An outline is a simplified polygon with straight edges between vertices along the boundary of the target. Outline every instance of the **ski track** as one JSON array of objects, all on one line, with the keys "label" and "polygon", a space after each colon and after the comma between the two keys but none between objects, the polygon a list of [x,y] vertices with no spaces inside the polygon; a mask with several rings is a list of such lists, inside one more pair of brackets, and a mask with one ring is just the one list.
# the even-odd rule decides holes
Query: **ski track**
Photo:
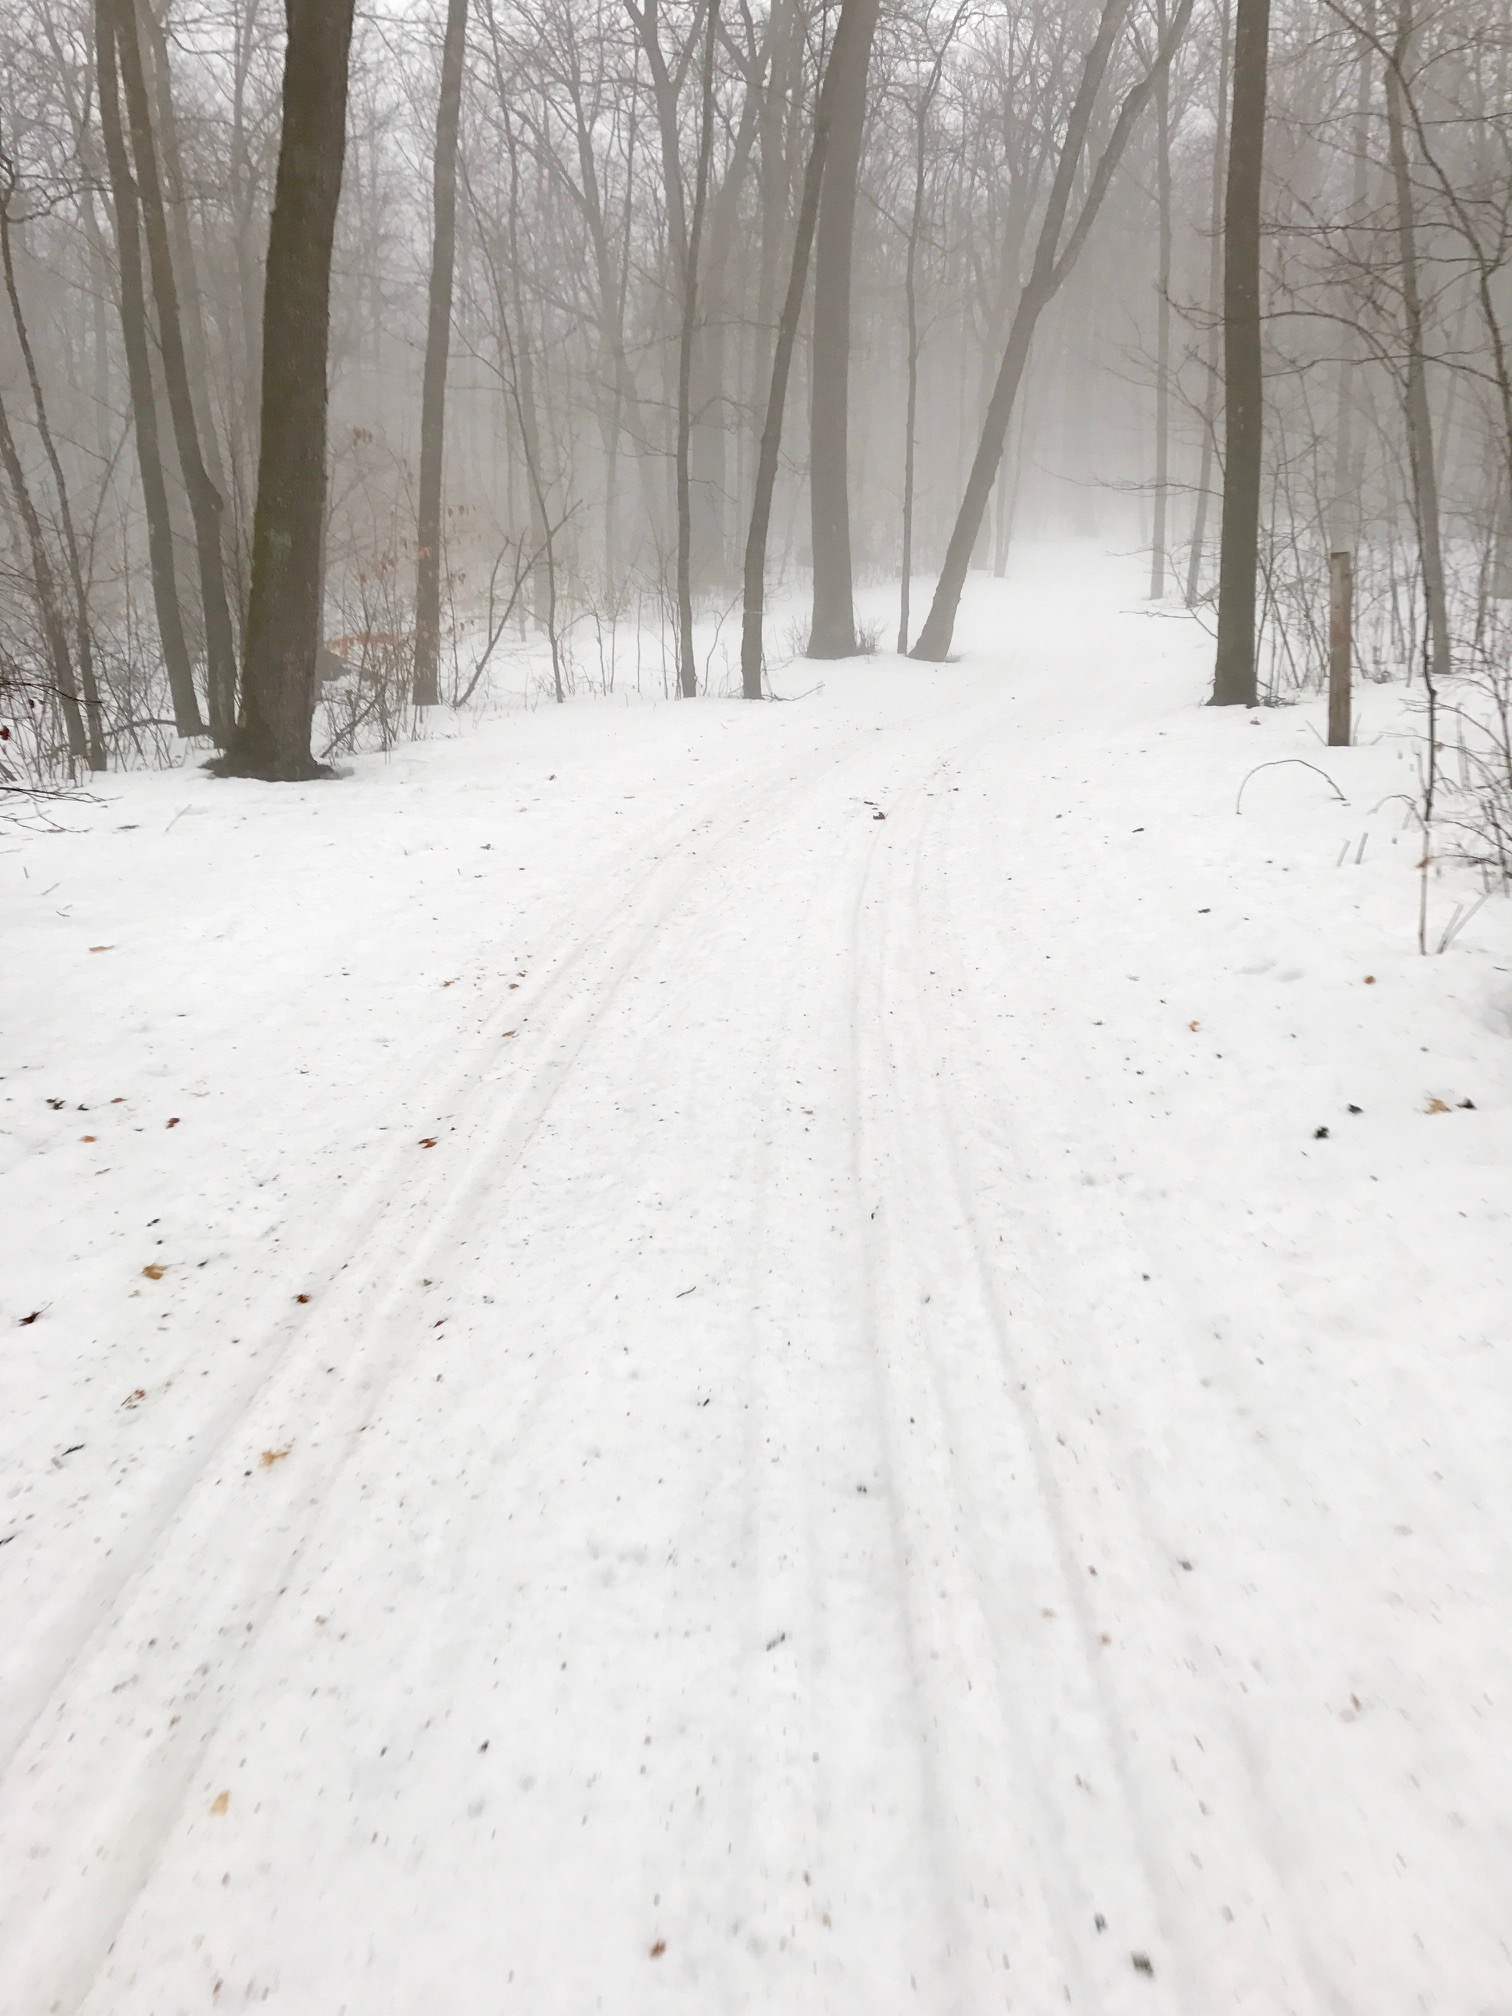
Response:
[{"label": "ski track", "polygon": [[[282,1251],[267,1264],[278,1280],[261,1305],[269,1336],[254,1370],[235,1388],[122,1548],[96,1574],[72,1610],[74,1629],[25,1690],[0,1789],[0,1858],[25,1872],[0,1905],[0,1950],[24,1956],[5,1970],[6,2009],[74,2010],[144,1883],[217,1727],[225,1683],[214,1676],[230,1645],[245,1653],[292,1580],[330,1493],[383,1400],[396,1356],[413,1329],[418,1281],[460,1259],[481,1203],[521,1160],[619,989],[701,881],[730,879],[750,830],[764,849],[791,804],[849,760],[874,783],[878,753],[867,744],[837,752],[838,736],[823,745],[800,776],[786,751],[731,806],[664,821],[651,863],[632,875],[532,994],[530,1023],[505,1057],[497,1026],[523,1012],[501,989],[483,1011],[480,1035],[407,1099],[416,1132],[429,1114],[446,1113],[445,1161],[415,1168],[409,1130],[346,1206],[338,1229],[301,1262]],[[257,1476],[262,1450],[293,1446],[323,1457],[314,1481]],[[148,1739],[127,1746],[111,1719],[110,1696],[131,1688],[136,1729]],[[261,1487],[258,1512],[217,1497],[242,1472]],[[287,1282],[295,1277],[318,1285],[308,1317],[287,1316]],[[180,1591],[215,1592],[186,1626]],[[897,735],[937,720],[933,707],[891,725]],[[62,1872],[96,1862],[79,1890]],[[519,1091],[498,1100],[498,1078]],[[130,1662],[159,1670],[120,1675]]]},{"label": "ski track", "polygon": [[[1027,927],[960,870],[985,844],[961,785],[1066,716],[1060,696],[1021,699],[995,670],[876,725],[845,723],[660,821],[520,998],[494,987],[461,1051],[439,1039],[405,1097],[393,1144],[314,1237],[291,1233],[258,1264],[239,1323],[262,1340],[110,1553],[60,1608],[11,1691],[0,1782],[0,2011],[5,2016],[159,2016],[266,2003],[299,2016],[652,2011],[691,2016],[1049,2016],[1383,2016],[1353,1999],[1348,1949],[1307,1908],[1294,1826],[1233,1687],[1240,1650],[1221,1646],[1148,1460],[1159,1427],[1091,1289],[1066,1280],[1086,1235],[1071,1174],[1034,1165],[1038,1097],[985,974],[1023,958]],[[1242,1435],[1238,1394],[1186,1367],[1183,1426],[1228,1456],[1239,1489],[1307,1499],[1287,1453]],[[1100,1213],[1109,1277],[1141,1260],[1116,1211]],[[1306,1602],[1327,1605],[1326,1575],[1300,1564]],[[438,1833],[428,1780],[459,1802]],[[314,1297],[291,1318],[291,1279]]]}]

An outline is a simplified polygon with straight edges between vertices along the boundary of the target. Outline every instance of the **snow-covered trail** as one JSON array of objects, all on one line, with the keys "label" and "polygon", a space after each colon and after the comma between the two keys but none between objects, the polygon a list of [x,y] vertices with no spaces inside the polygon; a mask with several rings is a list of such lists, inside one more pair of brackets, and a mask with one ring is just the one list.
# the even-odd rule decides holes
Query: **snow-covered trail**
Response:
[{"label": "snow-covered trail", "polygon": [[[1199,657],[1183,631],[1125,617],[1116,575],[1058,651],[1055,597],[1022,591],[983,612],[988,652],[952,668],[854,667],[813,701],[692,730],[711,774],[620,836],[566,810],[546,915],[511,920],[539,951],[480,990],[471,1032],[405,1029],[393,1133],[339,1203],[315,1166],[274,1232],[185,1290],[160,1374],[180,1386],[221,1332],[242,1340],[118,1479],[113,1519],[57,1501],[67,1538],[14,1566],[35,1625],[12,1636],[0,1792],[0,2008],[143,2016],[265,2004],[304,2016],[571,2012],[1317,2012],[1512,2010],[1509,1538],[1507,1047],[1488,963],[1415,965],[1399,875],[1348,901],[1323,868],[1351,816],[1292,794],[1234,822],[1236,778],[1295,745],[1297,720],[1195,717]],[[447,913],[457,947],[500,932],[497,881]],[[1342,751],[1372,803],[1395,781],[1394,750]],[[315,1118],[356,1132],[371,1116],[356,1085]],[[293,1130],[292,1076],[268,1095]]]}]

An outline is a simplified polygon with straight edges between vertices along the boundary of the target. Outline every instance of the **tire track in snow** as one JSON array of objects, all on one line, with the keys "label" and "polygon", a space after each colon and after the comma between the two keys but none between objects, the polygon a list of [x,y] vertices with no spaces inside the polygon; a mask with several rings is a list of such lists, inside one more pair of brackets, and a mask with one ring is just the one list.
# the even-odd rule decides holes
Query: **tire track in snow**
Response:
[{"label": "tire track in snow", "polygon": [[[631,898],[604,936],[592,929],[560,963],[536,1003],[533,1045],[518,1043],[508,1059],[515,1100],[490,1104],[490,1078],[480,1067],[499,1038],[489,1030],[451,1076],[454,1099],[469,1094],[479,1111],[458,1118],[462,1164],[410,1182],[397,1200],[384,1199],[375,1174],[354,1249],[340,1262],[326,1246],[333,1291],[317,1304],[317,1321],[282,1323],[272,1362],[243,1383],[218,1416],[213,1447],[180,1467],[131,1556],[111,1572],[105,1617],[88,1621],[31,1711],[0,1785],[0,1866],[14,1871],[0,1913],[0,1946],[14,1956],[3,2006],[21,2016],[76,2007],[173,1823],[218,1719],[218,1667],[248,1644],[276,1604],[316,1525],[325,1497],[382,1400],[388,1374],[416,1324],[406,1299],[476,1206],[523,1157],[594,1027],[659,931],[753,821],[765,828],[833,764],[847,728],[805,759],[786,751],[721,817],[702,810],[683,839],[633,879]],[[294,1438],[303,1457],[334,1444],[313,1483],[301,1483],[298,1464],[262,1476],[259,1453]],[[324,1389],[332,1333],[355,1332],[335,1395]],[[234,1498],[248,1471],[261,1501],[251,1512]],[[128,1693],[137,1726],[122,1730],[119,1695]]]},{"label": "tire track in snow", "polygon": [[[791,1096],[767,1098],[753,1172],[749,1251],[743,1556],[749,1595],[738,1709],[737,1858],[731,1881],[731,1916],[745,1932],[752,1960],[738,2007],[772,2007],[772,1998],[839,2010],[861,2006],[857,1996],[905,1993],[900,1976],[928,1976],[936,1954],[915,1923],[920,1908],[903,1885],[924,1870],[925,1917],[949,1918],[943,1859],[919,1848],[918,1822],[937,1846],[942,1840],[930,1792],[908,1611],[894,1601],[899,1582],[896,1537],[873,1538],[874,1506],[891,1507],[888,1451],[865,1336],[854,1336],[854,1310],[865,1290],[848,1149],[857,1099],[853,1045],[843,1042],[832,1085],[814,1032],[848,1033],[856,996],[857,909],[878,843],[880,824],[868,818],[857,837],[843,835],[821,884],[810,879],[801,928],[791,934],[769,1084]],[[892,1698],[892,1663],[900,1649],[911,1680],[912,1730],[882,1730]],[[847,1575],[866,1577],[865,1636],[857,1636],[857,1604],[836,1601]],[[882,778],[872,751],[867,782],[893,805],[913,779]],[[838,1211],[835,1280],[826,1275],[822,1227],[828,1206]],[[844,1140],[814,1160],[838,1113]],[[866,1921],[880,1895],[889,1899],[885,1927]],[[858,1516],[855,1493],[878,1492]],[[870,1805],[873,1818],[863,1830],[853,1820]],[[884,1943],[896,1975],[883,1977]],[[853,1819],[837,1839],[836,1817]]]},{"label": "tire track in snow", "polygon": [[[939,1173],[965,1236],[980,1307],[987,1319],[1003,1375],[1004,1398],[1015,1407],[1049,1516],[1062,1580],[1082,1645],[1081,1666],[1091,1682],[1102,1780],[1116,1786],[1121,1861],[1136,1868],[1159,1943],[1149,1947],[1168,1972],[1175,1963],[1175,2006],[1202,2013],[1219,2005],[1266,2016],[1277,2010],[1343,2012],[1347,2007],[1298,1925],[1292,1900],[1270,1841],[1256,1837],[1255,1818],[1264,1824],[1268,1802],[1232,1713],[1223,1713],[1226,1683],[1172,1587],[1173,1553],[1159,1538],[1138,1464],[1087,1384],[1072,1339],[1054,1351],[1052,1364],[1034,1346],[1055,1337],[1058,1325],[1046,1295],[1019,1260],[1007,1259],[1018,1314],[1010,1314],[1000,1263],[975,1201],[964,1114],[988,1110],[1003,1088],[989,1085],[976,1052],[929,1050],[920,921],[927,913],[942,917],[936,960],[950,962],[958,989],[973,985],[963,951],[972,931],[962,928],[948,873],[938,873],[924,898],[926,821],[915,834],[900,990],[918,1077],[937,1115]],[[1163,1722],[1184,1723],[1196,1739],[1180,1766],[1187,1816],[1172,1812],[1131,1755],[1128,1713],[1111,1676],[1117,1649],[1104,1650],[1100,1621],[1170,1649],[1160,1666]],[[1200,1879],[1213,1918],[1218,1891],[1234,1901],[1253,1925],[1246,1953],[1215,1979],[1210,1944],[1195,1929],[1183,1878],[1174,1865],[1182,1817],[1246,1814],[1239,1851],[1209,1828],[1187,1838],[1200,1839],[1205,1860],[1223,1867],[1225,1880]],[[1077,1427],[1095,1411],[1118,1472],[1102,1480],[1114,1487],[1116,1506],[1097,1480],[1080,1485],[1053,1453],[1065,1440],[1043,1416],[1057,1384],[1068,1385],[1085,1403],[1077,1410]],[[1138,1620],[1118,1617],[1106,1590],[1094,1606],[1077,1560],[1126,1563],[1134,1539]]]}]

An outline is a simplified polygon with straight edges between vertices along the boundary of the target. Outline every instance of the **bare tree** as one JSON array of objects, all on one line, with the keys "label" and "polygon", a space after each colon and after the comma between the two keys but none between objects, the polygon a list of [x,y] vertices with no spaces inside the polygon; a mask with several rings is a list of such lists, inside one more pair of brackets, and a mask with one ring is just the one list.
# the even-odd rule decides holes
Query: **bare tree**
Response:
[{"label": "bare tree", "polygon": [[325,498],[331,255],[342,178],[353,0],[288,0],[281,140],[267,259],[263,327],[262,422],[241,711],[231,745],[217,766],[222,774],[291,782],[322,774],[309,749],[321,628],[321,537]]},{"label": "bare tree", "polygon": [[1224,233],[1224,341],[1225,455],[1220,553],[1217,646],[1213,705],[1253,705],[1257,696],[1255,621],[1263,447],[1263,363],[1261,337],[1261,200],[1269,42],[1269,0],[1236,0],[1232,95]]},{"label": "bare tree", "polygon": [[1030,275],[1021,292],[930,612],[911,655],[938,663],[949,654],[959,601],[1003,451],[1007,429],[1039,319],[1064,282],[1084,246],[1130,138],[1187,25],[1193,0],[1179,0],[1148,67],[1126,94],[1086,184],[1074,223],[1067,229],[1068,212],[1081,173],[1100,93],[1127,12],[1127,0],[1105,0],[1097,31],[1084,61],[1076,94],[1069,113]]},{"label": "bare tree", "polygon": [[191,387],[151,106],[141,51],[135,0],[113,0],[115,37],[157,317],[157,329],[164,380],[179,459],[193,521],[205,632],[211,734],[222,743],[229,739],[235,712],[235,641],[226,589],[221,540],[222,499],[211,479],[202,452]]},{"label": "bare tree", "polygon": [[416,573],[414,703],[419,706],[437,705],[442,543],[442,484],[447,370],[450,344],[456,239],[457,159],[469,0],[448,0],[433,154],[433,227],[426,344],[422,386]]},{"label": "bare tree", "polygon": [[853,17],[853,33],[838,71],[815,242],[809,481],[813,564],[813,605],[807,655],[818,659],[853,656],[858,648],[855,628],[849,497],[849,400],[852,264],[858,179],[867,105],[867,86],[880,0],[861,0]]}]

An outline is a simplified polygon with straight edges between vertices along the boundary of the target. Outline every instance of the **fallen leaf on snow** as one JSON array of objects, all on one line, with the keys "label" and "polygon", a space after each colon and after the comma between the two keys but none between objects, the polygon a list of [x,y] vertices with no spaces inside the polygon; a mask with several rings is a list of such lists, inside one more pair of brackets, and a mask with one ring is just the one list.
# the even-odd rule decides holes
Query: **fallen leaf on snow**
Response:
[{"label": "fallen leaf on snow", "polygon": [[295,1298],[296,1302],[300,1304],[308,1304],[312,1297],[307,1293],[298,1293]]},{"label": "fallen leaf on snow", "polygon": [[1189,1031],[1196,1032],[1200,1029],[1200,1022],[1194,1019],[1188,1023]]},{"label": "fallen leaf on snow", "polygon": [[42,1316],[43,1310],[39,1308],[20,1319],[20,1326],[25,1327],[35,1323]]},{"label": "fallen leaf on snow", "polygon": [[425,1149],[433,1148],[437,1143],[438,1137],[423,1137],[418,1144]]},{"label": "fallen leaf on snow", "polygon": [[1423,1110],[1427,1114],[1445,1113],[1451,1110],[1448,1104],[1435,1096],[1431,1097]]},{"label": "fallen leaf on snow", "polygon": [[125,1409],[135,1409],[146,1397],[146,1389],[138,1388],[128,1395],[122,1404]]},{"label": "fallen leaf on snow", "polygon": [[166,1123],[167,1128],[171,1129],[180,1124],[180,1116],[169,1117]]},{"label": "fallen leaf on snow", "polygon": [[209,1811],[211,1815],[223,1815],[228,1811],[230,1796],[229,1791],[224,1790],[217,1795],[210,1806]]},{"label": "fallen leaf on snow", "polygon": [[650,1957],[655,1958],[661,1957],[666,1949],[666,1941],[659,1939],[650,1947]]},{"label": "fallen leaf on snow", "polygon": [[267,1449],[262,1452],[259,1459],[260,1467],[268,1468],[285,1459],[291,1453],[292,1444],[281,1449],[275,1450]]},{"label": "fallen leaf on snow", "polygon": [[94,1143],[98,1137],[92,1134],[86,1134],[80,1137],[81,1142],[86,1143]]},{"label": "fallen leaf on snow", "polygon": [[99,953],[114,949],[112,945],[95,945],[88,948],[91,953]]},{"label": "fallen leaf on snow", "polygon": [[166,1264],[153,1262],[143,1267],[142,1271],[143,1275],[152,1280],[160,1280],[167,1270]]}]

